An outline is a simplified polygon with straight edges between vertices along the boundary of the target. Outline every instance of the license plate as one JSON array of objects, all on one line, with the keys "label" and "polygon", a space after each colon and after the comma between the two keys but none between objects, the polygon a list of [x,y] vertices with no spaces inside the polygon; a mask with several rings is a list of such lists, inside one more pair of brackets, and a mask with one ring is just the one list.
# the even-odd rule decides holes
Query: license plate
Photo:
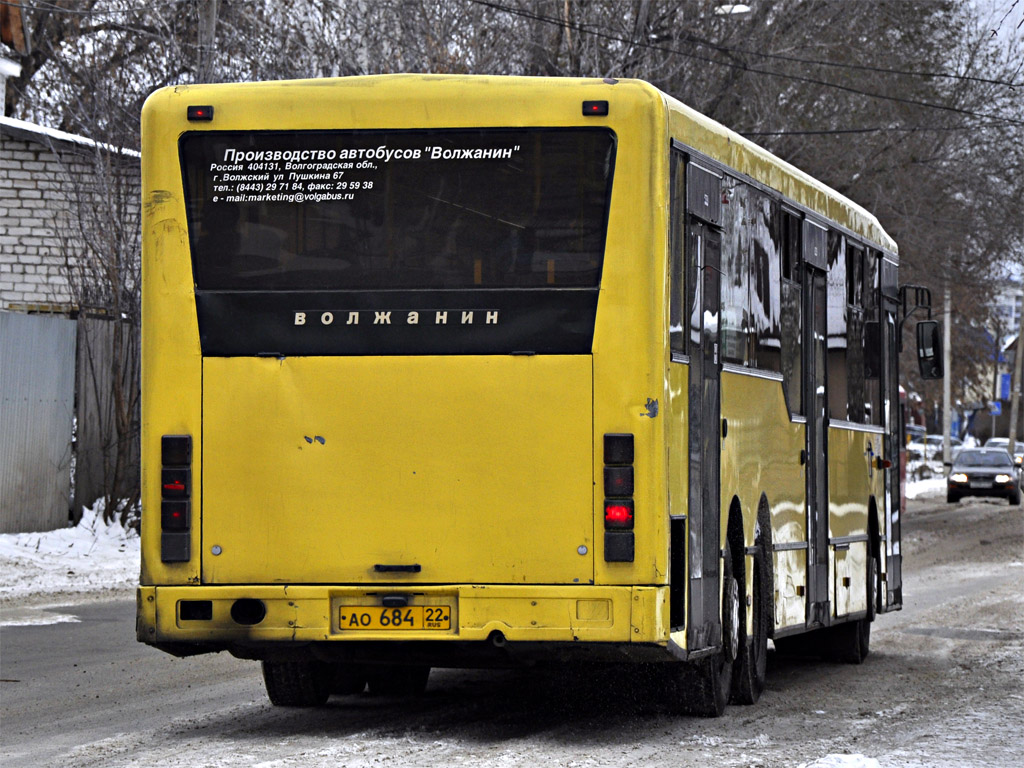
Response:
[{"label": "license plate", "polygon": [[969,484],[971,488],[979,489],[988,488],[994,487],[991,481],[979,480],[972,480]]},{"label": "license plate", "polygon": [[351,630],[375,630],[379,631],[398,630],[449,630],[451,625],[451,607],[446,605],[432,606],[383,607],[379,606],[340,606],[339,627],[342,631]]}]

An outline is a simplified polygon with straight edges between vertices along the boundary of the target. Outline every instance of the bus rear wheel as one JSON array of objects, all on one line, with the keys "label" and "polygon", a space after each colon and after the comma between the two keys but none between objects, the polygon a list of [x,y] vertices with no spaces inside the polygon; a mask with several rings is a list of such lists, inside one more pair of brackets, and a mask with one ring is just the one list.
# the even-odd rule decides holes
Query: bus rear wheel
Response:
[{"label": "bus rear wheel", "polygon": [[[736,661],[733,673],[731,702],[741,704],[753,704],[757,702],[766,685],[767,649],[769,612],[768,597],[764,587],[765,582],[763,562],[760,555],[754,561],[752,572],[752,633],[747,637],[745,622],[741,620],[739,630],[739,656]],[[746,593],[741,584],[740,595]]]},{"label": "bus rear wheel", "polygon": [[719,717],[724,713],[731,692],[733,669],[739,652],[740,630],[740,593],[739,584],[733,573],[731,549],[727,540],[723,555],[722,578],[722,628],[721,649],[713,655],[694,662],[680,665],[676,671],[677,679],[676,706],[682,712],[703,717]]},{"label": "bus rear wheel", "polygon": [[262,668],[266,690],[271,703],[276,706],[303,707],[313,707],[322,706],[330,696],[333,676],[330,665],[317,661],[262,661]]}]

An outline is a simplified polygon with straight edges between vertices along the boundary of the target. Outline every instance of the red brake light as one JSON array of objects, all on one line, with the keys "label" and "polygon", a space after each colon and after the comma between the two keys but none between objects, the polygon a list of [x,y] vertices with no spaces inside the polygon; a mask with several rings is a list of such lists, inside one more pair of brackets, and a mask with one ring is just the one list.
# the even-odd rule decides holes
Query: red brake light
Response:
[{"label": "red brake light", "polygon": [[605,504],[605,522],[607,527],[626,528],[631,528],[633,525],[633,508],[632,503],[614,502],[610,502]]}]

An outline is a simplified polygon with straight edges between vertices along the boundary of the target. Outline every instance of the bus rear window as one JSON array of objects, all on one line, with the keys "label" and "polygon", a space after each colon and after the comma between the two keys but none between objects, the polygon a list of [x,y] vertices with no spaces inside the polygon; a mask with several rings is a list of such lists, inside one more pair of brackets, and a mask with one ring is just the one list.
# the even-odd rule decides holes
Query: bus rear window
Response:
[{"label": "bus rear window", "polygon": [[196,288],[217,291],[509,288],[593,288],[599,285],[616,144],[614,134],[605,128],[376,131],[202,132],[185,134],[179,141]]}]

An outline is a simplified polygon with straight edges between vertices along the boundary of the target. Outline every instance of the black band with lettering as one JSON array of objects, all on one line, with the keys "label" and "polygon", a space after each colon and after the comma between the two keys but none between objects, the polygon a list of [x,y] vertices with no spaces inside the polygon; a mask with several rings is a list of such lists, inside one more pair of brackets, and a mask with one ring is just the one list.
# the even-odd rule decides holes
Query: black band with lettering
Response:
[{"label": "black band with lettering", "polygon": [[251,356],[256,355],[311,356],[540,354],[587,354],[591,353],[598,296],[597,288],[565,289],[432,290],[428,291],[195,291],[202,352],[205,356]]}]

